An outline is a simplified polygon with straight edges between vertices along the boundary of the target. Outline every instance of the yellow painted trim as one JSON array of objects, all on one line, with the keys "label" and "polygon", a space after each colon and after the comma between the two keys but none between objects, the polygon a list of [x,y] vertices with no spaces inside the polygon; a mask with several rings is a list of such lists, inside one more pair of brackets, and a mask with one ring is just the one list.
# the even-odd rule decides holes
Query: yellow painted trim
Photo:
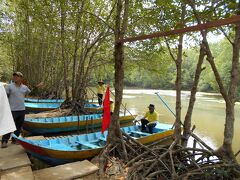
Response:
[{"label": "yellow painted trim", "polygon": [[[46,153],[47,153],[49,157],[63,159],[84,159],[92,157],[98,155],[102,149],[103,148],[94,149],[79,151],[61,151],[44,148],[43,148]],[[138,139],[136,140],[140,142],[143,144],[148,144],[166,137],[171,137],[169,136],[173,135],[174,130],[169,130],[162,133],[154,134],[150,136]]]},{"label": "yellow painted trim", "polygon": [[[48,129],[55,128],[61,128],[74,127],[78,126],[78,122],[77,121],[73,122],[69,122],[55,123],[39,123],[27,121],[25,121],[24,124],[25,125],[32,128],[44,128]],[[123,123],[126,121],[132,120],[137,116],[135,115],[131,116],[131,115],[127,116],[123,116],[119,117],[120,122]],[[100,124],[102,123],[102,119],[94,119],[93,121],[89,120],[87,121],[88,125],[95,124]],[[80,121],[79,124],[79,126],[84,126],[86,125],[86,121]]]}]

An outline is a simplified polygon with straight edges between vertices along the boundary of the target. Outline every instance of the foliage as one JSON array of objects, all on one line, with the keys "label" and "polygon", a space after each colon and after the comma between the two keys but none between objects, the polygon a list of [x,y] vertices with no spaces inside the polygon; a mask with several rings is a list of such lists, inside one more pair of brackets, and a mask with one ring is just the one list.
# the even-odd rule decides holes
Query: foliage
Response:
[{"label": "foliage", "polygon": [[[63,71],[64,67],[61,54],[61,39],[60,34],[61,28],[60,5],[59,1],[28,1],[20,0],[7,2],[2,0],[1,7],[1,34],[0,39],[1,45],[0,60],[0,73],[3,80],[9,79],[13,70],[23,71],[24,75],[31,85],[35,85],[42,81],[46,84],[46,89],[50,91],[63,91]],[[68,85],[72,86],[72,76],[75,67],[75,78],[80,71],[79,66],[80,62],[84,63],[84,72],[88,73],[87,78],[88,85],[94,86],[99,79],[103,79],[107,83],[113,85],[114,72],[113,63],[113,34],[112,30],[106,30],[113,27],[114,12],[110,18],[111,9],[115,6],[115,1],[94,1],[85,3],[84,5],[77,1],[71,0],[67,0],[64,9],[66,11],[65,30],[65,58],[68,66],[67,77]],[[175,73],[175,68],[162,39],[155,39],[126,44],[125,51],[126,57],[124,85],[145,88],[170,89],[174,89]],[[140,34],[144,34],[176,28],[182,27],[178,22],[180,17],[178,5],[179,2],[173,1],[155,1],[141,0],[139,1],[134,1],[130,4],[129,21],[128,30],[125,36],[134,36]],[[199,54],[197,42],[199,41],[199,36],[191,32],[185,41],[185,45],[182,74],[183,89],[189,90],[193,80],[196,63]],[[226,39],[211,45],[217,66],[223,79],[225,86],[228,88],[231,53],[231,46]],[[235,13],[237,3],[234,1],[217,1],[215,5],[215,13],[211,14],[213,4],[211,4],[207,1],[200,1],[198,8],[201,9],[205,3],[205,7],[201,17],[207,21],[221,17],[227,17],[231,14]],[[206,68],[203,72],[199,86],[199,91],[213,91],[217,92],[218,88],[209,65],[205,63]],[[93,41],[100,34],[98,33],[106,33],[100,43],[92,48],[87,54],[86,49],[90,48]],[[186,21],[191,22],[193,19],[188,11]],[[231,31],[228,27],[224,27],[227,33],[231,35]],[[170,38],[173,43],[172,50],[174,47],[174,36]],[[76,55],[77,64],[74,64],[74,55]],[[215,36],[220,32],[214,31]],[[89,60],[93,55],[93,60]],[[83,5],[83,11],[80,10]]]},{"label": "foliage", "polygon": [[[166,51],[167,50],[163,50],[158,52],[151,52],[147,53],[146,51],[143,52],[131,49],[131,57],[128,50],[127,53],[127,62],[125,78],[125,86],[133,86],[143,88],[172,89],[174,88],[175,73],[175,69],[174,65]],[[211,48],[216,61],[217,66],[220,71],[220,75],[222,76],[224,85],[228,88],[230,72],[232,52],[230,50],[231,46],[227,40],[223,39],[218,42],[211,44]],[[182,86],[184,90],[190,90],[193,80],[195,71],[195,67],[197,62],[199,51],[199,47],[193,47],[191,48],[185,49],[184,53],[182,73],[183,73],[183,84]],[[213,74],[211,68],[206,61],[202,67],[206,67],[202,74],[199,87],[199,91],[210,92],[218,92],[218,87]]]}]

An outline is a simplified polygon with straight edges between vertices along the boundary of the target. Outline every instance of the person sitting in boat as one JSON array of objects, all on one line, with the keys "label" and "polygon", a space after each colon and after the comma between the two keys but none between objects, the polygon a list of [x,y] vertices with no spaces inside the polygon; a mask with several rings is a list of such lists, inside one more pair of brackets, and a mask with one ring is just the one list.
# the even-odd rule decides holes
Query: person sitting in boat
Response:
[{"label": "person sitting in boat", "polygon": [[111,98],[110,100],[110,110],[111,116],[113,114],[115,106],[114,107],[114,102]]},{"label": "person sitting in boat", "polygon": [[97,90],[98,102],[101,107],[103,99],[103,95],[105,91],[105,89],[104,82],[101,80],[99,81],[98,82]]},{"label": "person sitting in boat", "polygon": [[148,127],[149,131],[149,133],[153,134],[151,133],[153,133],[153,129],[156,125],[156,123],[158,119],[158,115],[156,111],[155,110],[155,106],[152,104],[151,103],[148,107],[149,109],[141,120],[142,131],[144,132],[145,131],[146,133],[146,127]]}]

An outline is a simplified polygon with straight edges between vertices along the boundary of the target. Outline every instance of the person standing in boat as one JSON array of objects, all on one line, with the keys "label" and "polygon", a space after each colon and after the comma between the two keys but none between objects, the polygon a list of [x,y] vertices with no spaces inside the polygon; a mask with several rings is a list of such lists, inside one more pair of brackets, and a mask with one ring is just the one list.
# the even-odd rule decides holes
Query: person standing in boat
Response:
[{"label": "person standing in boat", "polygon": [[103,99],[103,95],[105,91],[105,86],[103,81],[101,80],[99,81],[98,82],[97,90],[98,102],[101,107]]},{"label": "person standing in boat", "polygon": [[145,130],[146,132],[146,127],[148,127],[149,131],[149,133],[153,134],[151,133],[153,133],[153,129],[156,125],[158,119],[158,115],[156,111],[155,110],[155,106],[152,104],[151,103],[148,107],[149,109],[150,110],[146,112],[144,116],[141,120],[141,125],[143,133]]},{"label": "person standing in boat", "polygon": [[[5,86],[5,90],[7,94],[12,114],[16,127],[16,131],[14,131],[15,136],[19,136],[21,131],[22,126],[24,121],[25,115],[25,109],[24,100],[25,96],[31,92],[29,88],[25,85],[22,83],[23,79],[23,74],[20,72],[17,72],[13,73],[13,83],[10,84]],[[10,133],[3,135],[1,148],[5,148],[7,147],[8,140],[10,139],[11,133]],[[16,144],[16,139],[15,141],[12,137],[12,144]]]}]

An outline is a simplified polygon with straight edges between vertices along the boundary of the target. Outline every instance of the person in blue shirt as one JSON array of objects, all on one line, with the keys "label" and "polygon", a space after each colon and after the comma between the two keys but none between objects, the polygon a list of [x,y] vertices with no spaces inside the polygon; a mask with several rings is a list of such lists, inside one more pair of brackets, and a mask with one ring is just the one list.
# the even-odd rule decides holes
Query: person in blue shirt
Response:
[{"label": "person in blue shirt", "polygon": [[[29,88],[25,85],[22,83],[23,79],[23,74],[20,72],[17,72],[13,73],[13,80],[14,82],[10,84],[5,86],[5,90],[7,94],[12,114],[16,127],[17,130],[13,133],[17,136],[19,136],[21,131],[22,126],[24,121],[25,115],[25,109],[24,100],[25,96],[31,92]],[[2,136],[2,142],[1,147],[6,149],[8,141],[10,139],[11,133],[9,133]],[[12,138],[12,143],[15,144],[16,144],[16,140]]]}]

